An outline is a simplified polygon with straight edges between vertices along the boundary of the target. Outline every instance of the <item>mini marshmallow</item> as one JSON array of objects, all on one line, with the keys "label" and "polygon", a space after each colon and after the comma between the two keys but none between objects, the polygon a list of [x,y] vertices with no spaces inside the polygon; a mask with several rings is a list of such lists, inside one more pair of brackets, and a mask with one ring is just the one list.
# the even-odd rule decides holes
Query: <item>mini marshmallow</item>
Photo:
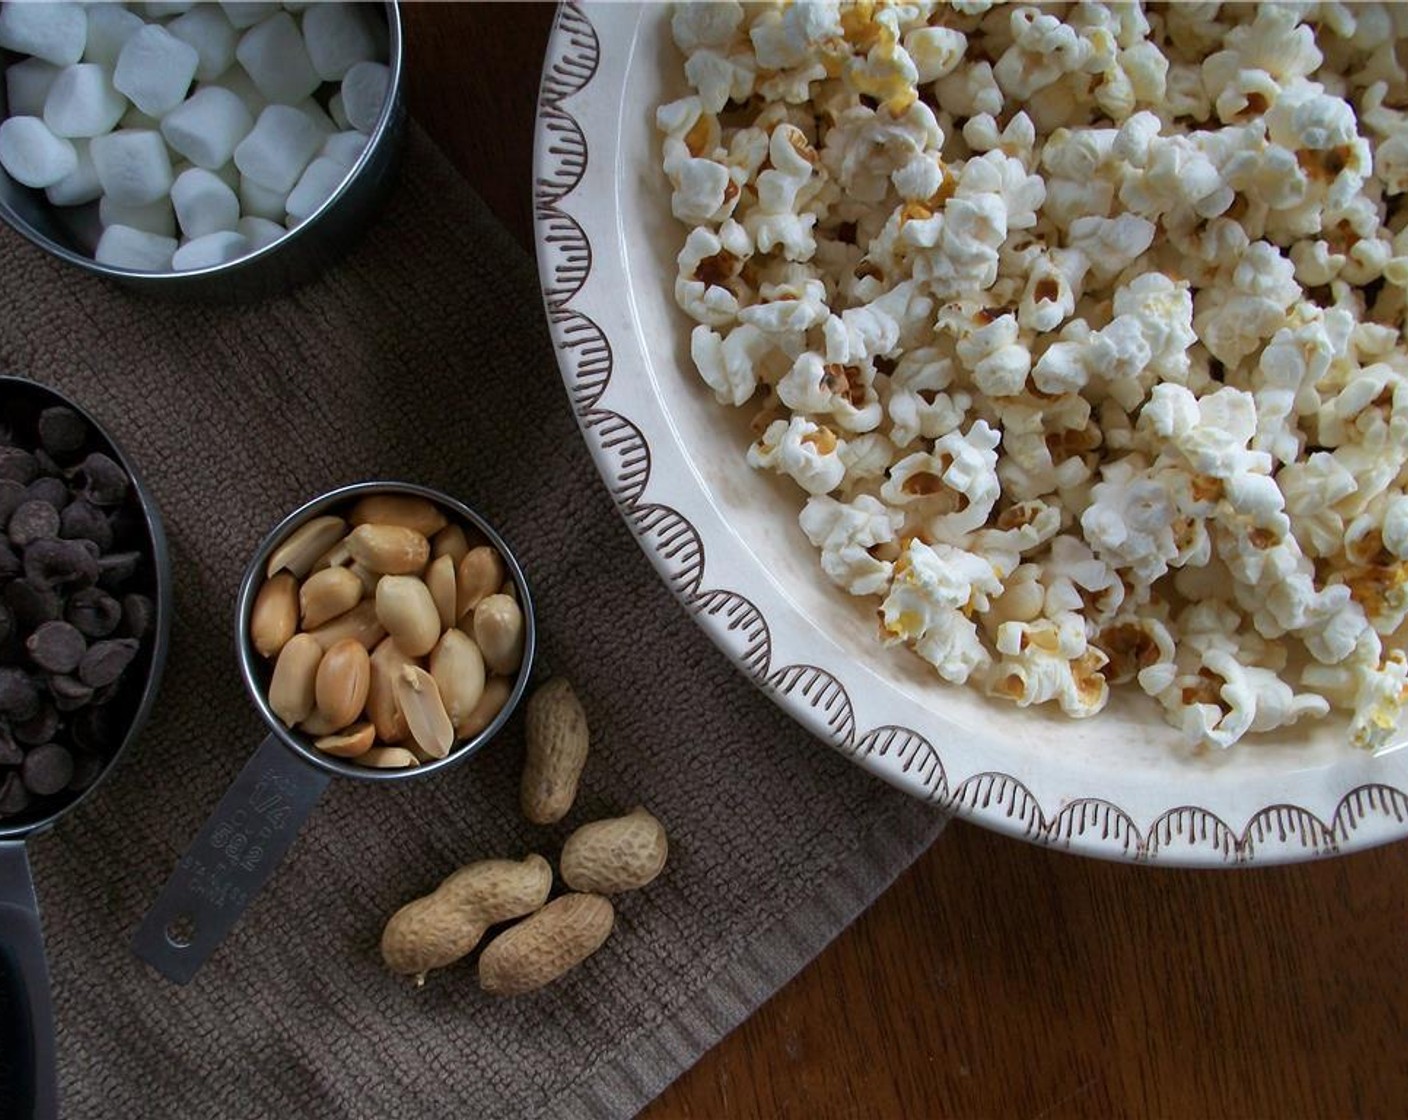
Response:
[{"label": "mini marshmallow", "polygon": [[356,3],[328,2],[313,5],[304,15],[302,25],[304,40],[309,57],[318,75],[325,81],[341,81],[351,67],[358,62],[375,60],[380,53],[379,44],[363,5]]},{"label": "mini marshmallow", "polygon": [[390,84],[390,69],[379,62],[360,62],[351,67],[344,78],[341,89],[343,108],[351,127],[369,133],[374,129],[380,117]]},{"label": "mini marshmallow", "polygon": [[197,239],[216,232],[235,230],[240,217],[239,201],[234,191],[213,173],[201,168],[194,168],[179,175],[171,187],[171,198],[181,230],[187,238]]},{"label": "mini marshmallow", "polygon": [[333,195],[347,175],[348,168],[336,161],[326,157],[318,157],[310,163],[289,195],[286,204],[286,209],[291,221],[296,224],[305,220]]},{"label": "mini marshmallow", "polygon": [[199,56],[194,47],[170,34],[163,26],[148,25],[132,35],[122,47],[113,76],[113,85],[144,113],[159,118],[180,104],[185,97],[199,64]]},{"label": "mini marshmallow", "polygon": [[237,29],[243,30],[252,27],[280,11],[280,4],[272,2],[228,2],[221,0],[220,7],[231,24]]},{"label": "mini marshmallow", "polygon": [[[238,193],[241,177],[232,160],[212,170],[213,174],[228,186],[233,191]],[[189,170],[188,166],[182,166],[181,171]]]},{"label": "mini marshmallow", "polygon": [[237,190],[243,215],[262,218],[281,223],[286,215],[286,203],[289,192],[272,190],[262,186],[241,174]]},{"label": "mini marshmallow", "polygon": [[337,92],[330,97],[327,111],[339,129],[348,130],[352,128],[346,114],[345,105],[341,92]]},{"label": "mini marshmallow", "polygon": [[208,86],[197,90],[189,99],[166,115],[160,126],[161,133],[172,149],[198,166],[212,170],[219,168],[231,160],[236,147],[254,127],[254,118],[238,95],[217,86]]},{"label": "mini marshmallow", "polygon": [[298,103],[295,107],[308,116],[326,137],[340,130],[336,124],[315,98],[309,97]]},{"label": "mini marshmallow", "polygon": [[28,58],[7,67],[5,71],[8,115],[42,117],[45,101],[50,88],[60,72],[59,68],[38,58]]},{"label": "mini marshmallow", "polygon": [[141,18],[118,3],[94,3],[87,6],[86,16],[87,24],[86,43],[83,54],[83,61],[100,65],[110,70],[115,66],[122,47],[130,36],[146,25]]},{"label": "mini marshmallow", "polygon": [[350,169],[360,158],[369,141],[369,137],[355,130],[334,133],[328,137],[319,154],[335,161]]},{"label": "mini marshmallow", "polygon": [[57,183],[77,170],[78,162],[76,150],[68,140],[55,136],[39,117],[10,117],[0,123],[0,165],[17,181],[26,186],[44,189]]},{"label": "mini marshmallow", "polygon": [[279,12],[247,31],[240,40],[236,49],[236,56],[259,90],[270,102],[294,105],[312,95],[321,83],[310,59],[293,17],[284,12]]},{"label": "mini marshmallow", "polygon": [[90,149],[105,194],[121,205],[142,205],[156,201],[168,192],[172,183],[172,170],[168,151],[160,133],[150,130],[124,130],[93,138]]},{"label": "mini marshmallow", "polygon": [[286,193],[294,187],[300,175],[323,143],[323,133],[309,117],[294,107],[282,105],[270,105],[262,111],[253,129],[237,146],[234,152],[234,162],[242,174],[267,189]]},{"label": "mini marshmallow", "polygon": [[175,238],[161,236],[120,224],[107,226],[100,239],[93,256],[99,264],[141,271],[162,272],[170,269],[173,255],[178,247]]},{"label": "mini marshmallow", "polygon": [[119,121],[119,127],[125,129],[158,130],[160,126],[160,120],[144,113],[135,106],[130,105]]},{"label": "mini marshmallow", "polygon": [[237,63],[219,75],[215,81],[209,84],[225,89],[239,96],[252,116],[256,119],[268,103],[243,68]]},{"label": "mini marshmallow", "polygon": [[108,71],[98,64],[80,63],[63,69],[56,77],[45,100],[44,121],[57,136],[89,138],[113,130],[127,109],[128,101],[112,87]]},{"label": "mini marshmallow", "polygon": [[108,227],[121,225],[163,237],[175,238],[177,230],[176,220],[169,198],[164,196],[151,203],[137,206],[128,206],[117,203],[106,195],[99,199],[99,219],[103,226]]},{"label": "mini marshmallow", "polygon": [[46,197],[51,204],[59,206],[77,206],[96,200],[101,196],[102,190],[86,139],[73,140],[78,163],[74,171],[45,189]]},{"label": "mini marshmallow", "polygon": [[160,20],[188,13],[196,6],[195,0],[148,0],[143,5],[143,9],[148,17],[153,20]]},{"label": "mini marshmallow", "polygon": [[213,82],[234,63],[238,32],[218,8],[203,4],[167,24],[167,31],[196,50],[199,59],[195,75],[197,81]]},{"label": "mini marshmallow", "polygon": [[237,232],[248,240],[251,253],[277,241],[287,233],[286,228],[273,221],[255,216],[241,217],[237,225]]},{"label": "mini marshmallow", "polygon": [[76,63],[82,58],[87,36],[87,18],[83,6],[77,3],[24,3],[8,2],[0,6],[0,47],[39,58],[61,67]]},{"label": "mini marshmallow", "polygon": [[234,231],[221,231],[191,240],[176,250],[171,261],[171,268],[176,271],[187,271],[212,267],[227,263],[247,254],[249,250],[249,243],[243,235]]}]

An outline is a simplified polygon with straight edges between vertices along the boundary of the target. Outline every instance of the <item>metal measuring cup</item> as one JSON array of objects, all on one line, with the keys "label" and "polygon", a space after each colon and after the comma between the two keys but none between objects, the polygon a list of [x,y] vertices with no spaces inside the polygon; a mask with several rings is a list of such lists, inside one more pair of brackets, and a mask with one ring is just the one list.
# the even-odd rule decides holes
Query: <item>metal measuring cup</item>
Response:
[{"label": "metal measuring cup", "polygon": [[4,1098],[15,1114],[40,1120],[59,1115],[53,1006],[43,932],[28,858],[27,841],[52,829],[57,821],[92,796],[145,724],[156,697],[166,657],[173,606],[168,548],[156,502],[131,462],[104,427],[82,407],[56,390],[21,377],[0,377],[0,421],[27,427],[44,407],[65,406],[81,416],[91,431],[90,449],[104,452],[118,462],[130,481],[126,503],[142,533],[144,560],[136,588],[149,596],[156,607],[152,624],[121,695],[112,701],[122,733],[97,778],[83,790],[56,802],[33,806],[0,822],[0,1010],[0,1041],[10,1073]]},{"label": "metal measuring cup", "polygon": [[[251,899],[270,877],[333,776],[372,782],[408,781],[428,777],[464,761],[492,740],[512,714],[527,687],[536,648],[535,620],[527,581],[511,550],[490,524],[464,504],[437,491],[407,483],[376,481],[341,487],[311,501],[285,518],[268,536],[253,556],[240,585],[235,622],[239,665],[244,684],[271,732],[244,766],[178,864],[134,936],[132,951],[167,978],[179,984],[187,983],[235,925]],[[445,758],[403,770],[373,769],[317,751],[308,735],[285,726],[269,706],[267,688],[272,669],[254,649],[250,636],[251,612],[271,554],[290,534],[311,519],[375,494],[411,495],[428,499],[482,534],[502,556],[526,623],[524,653],[508,699],[493,721],[470,740],[457,740]]]}]

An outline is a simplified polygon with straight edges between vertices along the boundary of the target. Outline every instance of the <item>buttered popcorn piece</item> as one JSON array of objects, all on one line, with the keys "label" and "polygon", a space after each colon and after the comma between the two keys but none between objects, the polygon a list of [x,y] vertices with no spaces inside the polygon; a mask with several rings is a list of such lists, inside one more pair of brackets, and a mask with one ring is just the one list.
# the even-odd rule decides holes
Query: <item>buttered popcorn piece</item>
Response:
[{"label": "buttered popcorn piece", "polygon": [[1153,17],[1139,5],[994,6],[984,1],[727,3],[678,4],[670,24],[691,93],[656,110],[673,214],[690,229],[676,260],[675,300],[694,323],[690,356],[718,402],[754,410],[750,464],[789,476],[807,496],[799,520],[828,581],[879,603],[883,640],[908,644],[944,678],[1022,705],[1049,704],[1076,718],[1102,710],[1112,687],[1139,688],[1196,749],[1217,748],[1337,709],[1349,718],[1348,740],[1369,750],[1391,746],[1408,692],[1400,634],[1408,623],[1408,210],[1408,76],[1394,49],[1408,18],[1377,5],[1166,5]]}]

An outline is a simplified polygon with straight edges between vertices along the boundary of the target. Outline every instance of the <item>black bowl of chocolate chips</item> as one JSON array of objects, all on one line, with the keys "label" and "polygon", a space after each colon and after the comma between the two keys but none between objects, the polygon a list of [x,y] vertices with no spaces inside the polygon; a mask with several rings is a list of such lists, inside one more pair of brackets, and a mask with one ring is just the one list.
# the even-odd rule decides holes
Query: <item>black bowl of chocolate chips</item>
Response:
[{"label": "black bowl of chocolate chips", "polygon": [[54,1034],[44,947],[25,843],[87,797],[139,731],[155,698],[165,658],[172,612],[168,550],[156,505],[127,458],[90,414],[58,392],[24,378],[0,376],[0,1011],[0,1076],[21,1116],[55,1116]]}]

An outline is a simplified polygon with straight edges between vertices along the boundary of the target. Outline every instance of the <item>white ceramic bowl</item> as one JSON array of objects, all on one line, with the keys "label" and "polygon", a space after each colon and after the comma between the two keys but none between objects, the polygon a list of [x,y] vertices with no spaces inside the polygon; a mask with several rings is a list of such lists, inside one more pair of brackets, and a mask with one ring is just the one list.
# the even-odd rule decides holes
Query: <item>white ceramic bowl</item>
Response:
[{"label": "white ceramic bowl", "polygon": [[793,486],[745,465],[745,414],[718,406],[695,372],[687,350],[691,322],[673,303],[674,260],[686,231],[672,218],[654,122],[655,106],[688,92],[670,35],[668,6],[602,4],[562,7],[546,60],[539,108],[536,162],[538,251],[544,295],[567,389],[594,459],[619,507],[662,576],[719,646],[764,690],[814,733],[886,780],[977,823],[1028,840],[1101,857],[1201,866],[1287,862],[1366,848],[1408,834],[1408,750],[1373,757],[1345,746],[1342,720],[1247,739],[1227,753],[1191,757],[1149,699],[1119,694],[1097,718],[1075,722],[1045,708],[1024,710],[942,682],[915,653],[877,643],[874,600],[853,599],[828,583],[796,521],[801,499]]}]

